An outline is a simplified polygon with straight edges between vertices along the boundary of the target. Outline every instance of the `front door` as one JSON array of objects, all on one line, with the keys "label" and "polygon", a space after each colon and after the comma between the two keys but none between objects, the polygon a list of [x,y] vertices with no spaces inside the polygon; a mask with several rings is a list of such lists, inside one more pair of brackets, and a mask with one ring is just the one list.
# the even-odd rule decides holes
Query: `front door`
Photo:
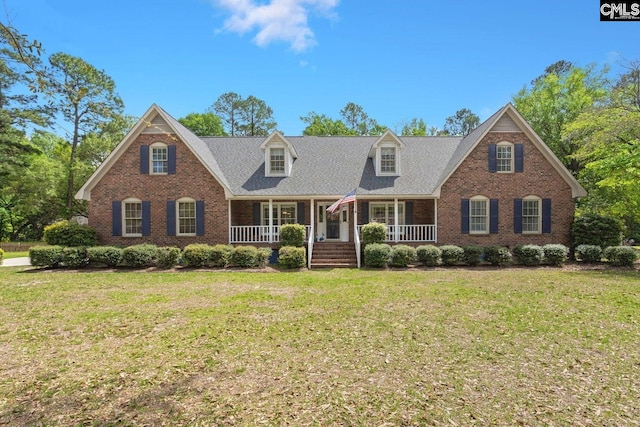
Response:
[{"label": "front door", "polygon": [[318,214],[317,221],[318,237],[321,241],[322,239],[348,241],[349,236],[348,221],[348,211],[345,206],[344,210],[341,209],[334,214],[330,214],[325,210],[331,205],[330,203],[324,204],[318,204]]}]

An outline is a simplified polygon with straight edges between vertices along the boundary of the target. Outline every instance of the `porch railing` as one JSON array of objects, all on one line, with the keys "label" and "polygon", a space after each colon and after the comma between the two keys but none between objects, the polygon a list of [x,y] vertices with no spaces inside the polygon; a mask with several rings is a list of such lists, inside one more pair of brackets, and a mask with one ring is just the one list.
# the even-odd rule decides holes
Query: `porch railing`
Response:
[{"label": "porch railing", "polygon": [[[421,225],[401,225],[397,226],[393,225],[387,225],[386,241],[389,242],[414,242],[437,242],[437,226],[432,224]],[[363,225],[358,225],[358,234],[362,237],[362,229]]]},{"label": "porch railing", "polygon": [[[276,243],[280,241],[280,226],[278,225],[271,226],[263,225],[253,226],[230,226],[229,233],[229,243]],[[309,236],[311,232],[311,225],[305,225],[305,240],[309,241]]]}]

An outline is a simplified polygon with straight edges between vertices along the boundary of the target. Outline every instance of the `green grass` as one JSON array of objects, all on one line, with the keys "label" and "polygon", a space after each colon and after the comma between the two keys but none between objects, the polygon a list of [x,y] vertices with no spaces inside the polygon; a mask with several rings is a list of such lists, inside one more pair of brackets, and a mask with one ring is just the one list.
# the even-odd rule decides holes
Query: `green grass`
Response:
[{"label": "green grass", "polygon": [[351,425],[636,425],[640,416],[640,277],[637,271],[571,271],[567,269],[518,269],[378,271],[341,270],[288,273],[199,272],[117,272],[113,273],[44,271],[2,268],[0,278],[0,425],[250,425]]},{"label": "green grass", "polygon": [[23,257],[27,257],[29,256],[29,252],[27,251],[21,251],[19,252],[4,252],[3,259],[18,258]]}]

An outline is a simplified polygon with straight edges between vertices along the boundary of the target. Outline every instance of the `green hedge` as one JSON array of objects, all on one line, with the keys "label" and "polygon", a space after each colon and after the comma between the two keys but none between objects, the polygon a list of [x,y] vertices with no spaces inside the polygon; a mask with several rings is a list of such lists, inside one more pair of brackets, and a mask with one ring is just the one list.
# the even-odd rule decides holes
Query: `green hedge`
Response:
[{"label": "green hedge", "polygon": [[406,267],[409,265],[414,263],[417,257],[416,249],[410,246],[400,244],[392,247],[390,252],[389,259],[389,265],[396,267]]},{"label": "green hedge", "polygon": [[41,267],[48,267],[55,268],[60,266],[64,259],[63,247],[55,245],[47,245],[45,246],[35,246],[30,248],[29,253],[30,261],[32,266]]},{"label": "green hedge", "polygon": [[614,266],[632,267],[637,259],[638,258],[638,254],[635,249],[629,246],[611,246],[606,248],[603,252],[603,256],[606,260],[606,262]]},{"label": "green hedge", "polygon": [[122,264],[125,266],[135,268],[151,267],[156,265],[157,246],[150,244],[140,244],[127,247],[123,249],[122,260]]},{"label": "green hedge", "polygon": [[3,261],[4,255],[4,250],[0,248],[0,264],[1,266]]},{"label": "green hedge", "polygon": [[44,240],[49,245],[68,247],[76,247],[85,246],[83,247],[96,246],[98,243],[97,232],[91,227],[87,225],[80,225],[74,222],[64,220],[54,223],[44,228]]},{"label": "green hedge", "polygon": [[300,224],[285,224],[280,227],[280,240],[281,246],[286,247],[284,246],[302,247],[304,246],[305,234],[305,227]]},{"label": "green hedge", "polygon": [[544,252],[541,246],[535,245],[523,245],[525,246],[518,247],[517,254],[519,264],[529,266],[539,265],[542,261],[544,257]]},{"label": "green hedge", "polygon": [[565,246],[560,244],[547,244],[542,247],[545,262],[555,266],[561,266],[565,264],[568,258],[569,253],[569,249]]},{"label": "green hedge", "polygon": [[87,249],[84,247],[64,247],[63,250],[63,264],[67,267],[73,268],[77,268],[86,267],[89,263],[89,259],[87,253]]},{"label": "green hedge", "polygon": [[571,229],[573,248],[583,244],[600,246],[602,248],[621,245],[622,240],[623,224],[615,218],[596,214],[586,214],[576,218],[572,224]]},{"label": "green hedge", "polygon": [[182,254],[182,259],[185,266],[197,268],[208,266],[209,260],[211,255],[212,247],[206,244],[190,244],[185,247]]},{"label": "green hedge", "polygon": [[586,263],[597,263],[601,261],[602,257],[602,248],[597,245],[591,245],[584,244],[578,245],[575,249],[575,256],[576,260]]},{"label": "green hedge", "polygon": [[290,269],[301,268],[306,265],[306,256],[305,247],[286,246],[282,246],[279,251],[278,264],[286,269]]},{"label": "green hedge", "polygon": [[253,246],[239,246],[232,249],[230,257],[230,264],[235,267],[250,268],[258,268],[266,266],[272,249],[266,248],[261,248],[259,249]]},{"label": "green hedge", "polygon": [[482,262],[483,258],[483,248],[479,246],[464,246],[463,249],[463,253],[462,260],[466,265],[473,266],[477,266]]},{"label": "green hedge", "polygon": [[156,251],[156,266],[167,269],[175,267],[179,263],[181,252],[180,248],[174,247],[158,247]]},{"label": "green hedge", "polygon": [[506,247],[496,246],[488,246],[483,249],[484,254],[484,258],[485,262],[489,263],[494,266],[504,266],[510,264],[512,261],[512,255]]},{"label": "green hedge", "polygon": [[362,228],[362,241],[365,247],[370,244],[377,244],[384,243],[386,239],[386,235],[387,229],[385,224],[381,223],[372,223],[365,224]]},{"label": "green hedge", "polygon": [[87,254],[90,264],[103,264],[109,267],[115,267],[119,265],[122,259],[123,249],[121,248],[110,246],[96,246],[87,248]]},{"label": "green hedge", "polygon": [[453,245],[444,245],[440,247],[441,253],[441,260],[443,265],[450,266],[460,264],[463,260],[464,254],[464,250],[460,247]]},{"label": "green hedge", "polygon": [[441,261],[441,250],[437,247],[433,245],[421,245],[416,248],[416,252],[417,258],[419,262],[426,266],[437,266]]},{"label": "green hedge", "polygon": [[370,243],[365,247],[364,252],[364,264],[369,267],[380,268],[386,267],[389,261],[391,251],[391,247],[387,244],[381,243]]}]

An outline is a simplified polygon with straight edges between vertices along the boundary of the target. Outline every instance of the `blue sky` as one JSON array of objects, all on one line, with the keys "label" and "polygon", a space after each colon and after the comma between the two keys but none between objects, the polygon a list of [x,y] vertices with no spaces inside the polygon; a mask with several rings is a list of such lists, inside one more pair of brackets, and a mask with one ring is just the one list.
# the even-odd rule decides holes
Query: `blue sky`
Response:
[{"label": "blue sky", "polygon": [[207,110],[223,92],[233,92],[262,99],[273,109],[278,128],[288,135],[300,134],[305,126],[298,118],[312,111],[338,119],[340,110],[348,101],[361,105],[368,115],[397,132],[405,120],[422,117],[429,126],[442,127],[446,118],[462,108],[469,108],[483,120],[506,103],[547,66],[563,58],[581,66],[593,63],[612,66],[612,77],[620,73],[619,59],[640,60],[640,22],[600,22],[598,1],[466,1],[448,2],[425,0],[199,0],[162,1],[130,0],[3,0],[3,19],[42,43],[47,53],[64,52],[81,58],[112,76],[129,115],[140,116],[155,102],[176,118]]}]

